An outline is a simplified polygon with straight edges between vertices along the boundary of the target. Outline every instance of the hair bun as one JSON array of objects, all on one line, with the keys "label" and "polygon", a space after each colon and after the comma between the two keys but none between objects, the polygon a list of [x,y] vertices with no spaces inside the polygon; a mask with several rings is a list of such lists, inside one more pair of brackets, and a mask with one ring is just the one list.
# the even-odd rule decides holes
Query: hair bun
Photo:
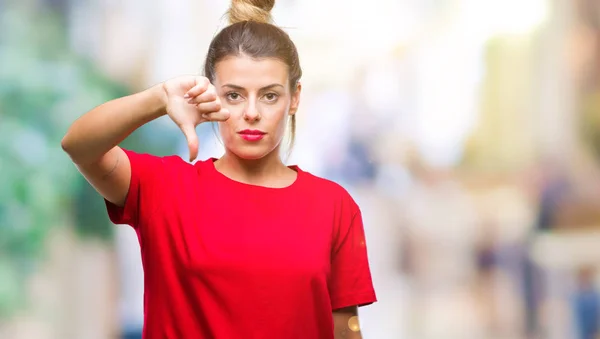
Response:
[{"label": "hair bun", "polygon": [[231,8],[228,12],[229,23],[233,24],[238,22],[249,21],[268,23],[272,22],[271,14],[270,12],[275,4],[275,0],[232,0]]}]

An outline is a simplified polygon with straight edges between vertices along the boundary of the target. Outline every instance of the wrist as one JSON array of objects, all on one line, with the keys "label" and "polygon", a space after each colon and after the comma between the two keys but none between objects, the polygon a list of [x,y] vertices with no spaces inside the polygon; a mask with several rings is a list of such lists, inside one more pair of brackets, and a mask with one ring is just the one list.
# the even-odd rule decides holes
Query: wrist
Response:
[{"label": "wrist", "polygon": [[158,118],[166,114],[167,108],[167,95],[162,82],[158,84],[153,86],[146,90],[152,109],[153,118]]}]

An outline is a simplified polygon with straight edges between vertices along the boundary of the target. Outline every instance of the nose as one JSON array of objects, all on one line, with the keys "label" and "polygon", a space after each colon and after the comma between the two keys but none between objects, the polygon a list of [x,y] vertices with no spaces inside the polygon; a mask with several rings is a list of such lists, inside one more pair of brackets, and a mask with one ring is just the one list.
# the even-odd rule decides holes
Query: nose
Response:
[{"label": "nose", "polygon": [[246,108],[244,112],[244,120],[251,122],[252,121],[256,121],[260,120],[260,114],[257,108],[256,101],[254,100],[249,100]]}]

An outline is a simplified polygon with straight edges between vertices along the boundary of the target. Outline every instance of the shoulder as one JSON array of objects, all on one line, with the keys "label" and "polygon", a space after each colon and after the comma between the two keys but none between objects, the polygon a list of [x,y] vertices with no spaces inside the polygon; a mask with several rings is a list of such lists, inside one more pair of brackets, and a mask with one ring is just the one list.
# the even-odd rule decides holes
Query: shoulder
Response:
[{"label": "shoulder", "polygon": [[313,192],[317,200],[324,203],[326,202],[335,204],[336,208],[339,208],[350,211],[355,212],[359,211],[359,207],[354,199],[347,189],[338,183],[333,181],[313,174],[309,172],[303,171],[304,179],[303,183],[304,188]]},{"label": "shoulder", "polygon": [[197,176],[199,178],[212,182],[212,179],[215,179],[215,173],[216,173],[214,165],[214,158],[209,158],[205,159],[196,161],[193,165],[194,171],[193,171]]},{"label": "shoulder", "polygon": [[173,164],[186,163],[182,158],[176,155],[160,156],[142,152],[139,152],[123,148],[123,150],[130,160],[133,161],[142,163],[163,164]]},{"label": "shoulder", "polygon": [[132,168],[132,171],[141,175],[150,175],[153,173],[156,175],[162,175],[172,173],[194,172],[193,171],[196,166],[184,160],[180,156],[176,155],[159,156],[146,153],[138,152],[126,149],[123,149],[129,160]]},{"label": "shoulder", "polygon": [[325,194],[342,197],[349,197],[350,195],[346,189],[338,183],[333,181],[313,174],[309,172],[303,171],[304,179],[303,183],[307,188],[316,189]]}]

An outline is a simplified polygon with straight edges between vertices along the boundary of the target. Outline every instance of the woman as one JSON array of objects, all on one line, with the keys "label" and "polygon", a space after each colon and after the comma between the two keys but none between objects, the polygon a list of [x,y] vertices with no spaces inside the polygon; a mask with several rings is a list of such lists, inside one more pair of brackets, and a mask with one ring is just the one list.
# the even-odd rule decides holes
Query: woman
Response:
[{"label": "woman", "polygon": [[[88,112],[73,124],[61,143],[82,174],[105,199],[110,218],[114,223],[131,225],[138,234],[145,275],[145,338],[360,338],[357,321],[357,307],[376,302],[370,274],[360,210],[348,193],[338,185],[312,175],[296,166],[285,167],[279,155],[282,139],[289,119],[293,135],[301,88],[301,70],[296,48],[286,33],[269,22],[274,0],[233,0],[229,14],[230,24],[211,41],[205,64],[205,76],[184,76],[169,80],[139,93],[105,103]],[[226,150],[223,157],[190,164],[175,156],[159,157],[121,149],[117,145],[139,126],[166,114],[179,126],[188,141],[192,161],[199,150],[195,127],[206,121],[217,121]]]}]

